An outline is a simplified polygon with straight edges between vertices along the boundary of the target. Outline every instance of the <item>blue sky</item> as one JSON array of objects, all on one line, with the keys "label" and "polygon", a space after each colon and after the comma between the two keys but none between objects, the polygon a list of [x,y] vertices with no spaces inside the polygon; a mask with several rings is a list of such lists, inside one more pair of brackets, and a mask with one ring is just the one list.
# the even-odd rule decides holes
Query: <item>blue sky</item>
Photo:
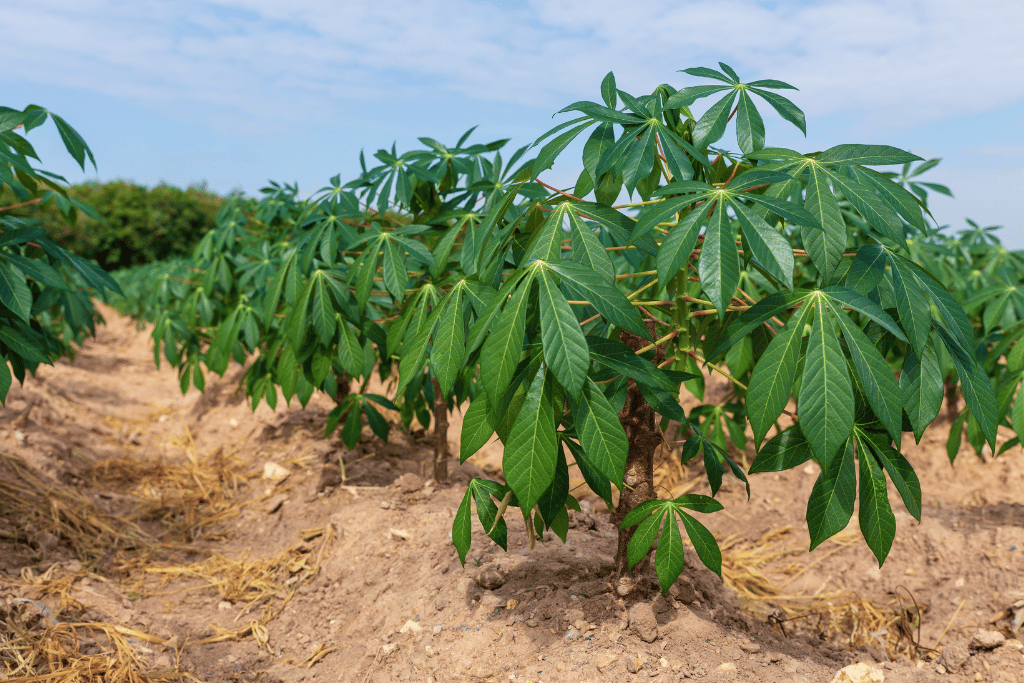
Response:
[{"label": "blue sky", "polygon": [[[1004,225],[1001,237],[1010,248],[1024,248],[1024,57],[1019,42],[1024,6],[1019,0],[958,0],[722,1],[648,0],[644,2],[491,0],[379,0],[375,3],[329,0],[133,0],[37,0],[9,5],[0,16],[5,56],[0,104],[20,108],[34,102],[62,115],[81,132],[95,153],[99,170],[82,173],[61,149],[52,126],[30,133],[45,168],[63,174],[71,181],[124,178],[150,186],[162,181],[181,186],[206,181],[218,193],[239,189],[254,195],[268,179],[297,183],[306,196],[339,172],[344,180],[358,176],[358,153],[397,144],[400,151],[419,146],[418,135],[451,143],[477,123],[476,142],[512,137],[511,149],[530,142],[562,118],[551,115],[574,100],[599,100],[599,83],[612,70],[621,89],[645,95],[662,82],[679,88],[702,82],[677,70],[728,62],[745,81],[775,77],[801,89],[787,94],[807,113],[807,138],[764,106],[768,144],[810,152],[841,143],[886,143],[944,161],[924,179],[949,185],[956,199],[934,197],[931,208],[939,224],[961,229],[967,216],[984,225]],[[569,151],[545,177],[555,185],[572,185],[582,164]]]}]

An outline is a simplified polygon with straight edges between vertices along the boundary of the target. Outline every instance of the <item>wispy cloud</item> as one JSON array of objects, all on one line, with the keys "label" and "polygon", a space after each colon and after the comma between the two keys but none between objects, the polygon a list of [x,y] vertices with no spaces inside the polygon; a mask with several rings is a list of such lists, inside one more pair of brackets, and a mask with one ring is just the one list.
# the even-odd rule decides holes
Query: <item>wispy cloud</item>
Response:
[{"label": "wispy cloud", "polygon": [[624,88],[641,93],[664,81],[680,86],[692,80],[674,70],[721,60],[731,63],[746,78],[772,77],[787,80],[801,89],[795,100],[812,116],[844,114],[867,128],[895,127],[957,117],[1006,106],[1024,97],[1024,51],[1019,50],[1019,28],[1024,25],[1024,3],[939,0],[899,3],[880,1],[683,2],[662,0],[626,4],[608,0],[561,0],[553,2],[397,1],[361,3],[326,0],[238,0],[202,1],[40,0],[6,7],[0,20],[5,38],[5,71],[21,80],[87,89],[156,107],[208,107],[211,124],[257,127],[267,123],[322,123],[372,104],[408,108],[447,92],[472,99],[551,107],[594,95],[603,73],[613,69]]}]

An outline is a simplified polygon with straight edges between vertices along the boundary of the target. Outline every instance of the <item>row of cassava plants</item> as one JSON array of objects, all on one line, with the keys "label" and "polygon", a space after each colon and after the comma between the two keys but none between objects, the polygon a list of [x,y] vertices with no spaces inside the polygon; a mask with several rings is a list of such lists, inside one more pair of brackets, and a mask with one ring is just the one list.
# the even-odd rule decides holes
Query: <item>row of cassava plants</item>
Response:
[{"label": "row of cassava plants", "polygon": [[[947,376],[960,387],[971,432],[995,450],[998,424],[1009,420],[994,386],[1019,370],[1021,353],[1001,326],[993,337],[975,326],[955,294],[947,271],[914,251],[939,242],[927,228],[925,200],[910,165],[922,159],[892,146],[849,144],[810,154],[767,145],[759,101],[805,133],[804,113],[777,91],[795,88],[776,79],[745,83],[725,64],[684,72],[713,82],[677,90],[667,84],[640,98],[618,89],[611,73],[601,82],[601,102],[577,102],[560,111],[574,116],[505,158],[504,142],[469,144],[470,130],[451,148],[427,137],[417,151],[380,150],[351,183],[338,178],[303,201],[294,186],[271,184],[260,201],[231,198],[190,260],[123,273],[117,277],[131,298],[123,305],[154,320],[155,352],[180,369],[183,389],[205,385],[204,370],[223,375],[231,359],[249,363],[242,384],[254,405],[325,391],[338,401],[326,425],[352,447],[365,421],[381,439],[389,433],[381,405],[426,425],[468,400],[460,445],[463,461],[497,435],[504,445],[503,482],[473,479],[455,518],[452,537],[463,562],[470,547],[473,508],[488,537],[505,548],[509,508],[522,514],[531,544],[550,529],[564,540],[574,499],[569,490],[569,462],[608,504],[620,529],[616,566],[620,594],[628,593],[650,564],[666,592],[684,567],[683,532],[704,564],[720,572],[721,555],[712,533],[693,514],[723,509],[714,497],[691,494],[659,501],[653,487],[653,453],[670,432],[685,462],[701,456],[713,496],[728,472],[746,483],[746,474],[730,455],[727,438],[742,447],[749,421],[757,454],[748,472],[779,471],[814,460],[822,467],[806,507],[812,548],[846,527],[859,497],[859,528],[881,564],[896,534],[887,478],[915,518],[921,515],[920,482],[900,450],[906,431],[919,437],[938,414]],[[728,404],[684,412],[677,401],[683,385],[700,396],[704,366],[728,376],[734,386]],[[575,138],[585,134],[581,170],[574,188],[554,189],[541,177]],[[394,400],[364,392],[372,373],[396,379]],[[434,476],[445,478],[443,432],[439,435]],[[689,107],[712,95],[717,99],[699,116]],[[728,128],[734,128],[736,148],[725,148]],[[874,170],[902,163],[903,174]]]},{"label": "row of cassava plants", "polygon": [[73,343],[80,343],[87,334],[94,333],[99,316],[92,303],[91,294],[117,290],[116,282],[94,263],[67,251],[49,239],[37,220],[17,216],[18,211],[28,206],[54,207],[70,225],[75,225],[79,211],[96,220],[102,220],[90,206],[68,195],[65,178],[32,165],[32,160],[40,161],[27,135],[51,119],[68,152],[84,171],[86,158],[94,163],[92,152],[76,130],[61,117],[37,105],[30,105],[23,110],[0,106],[0,195],[10,202],[0,206],[0,404],[4,403],[14,378],[23,383],[27,372],[34,373],[39,366],[74,354]]}]

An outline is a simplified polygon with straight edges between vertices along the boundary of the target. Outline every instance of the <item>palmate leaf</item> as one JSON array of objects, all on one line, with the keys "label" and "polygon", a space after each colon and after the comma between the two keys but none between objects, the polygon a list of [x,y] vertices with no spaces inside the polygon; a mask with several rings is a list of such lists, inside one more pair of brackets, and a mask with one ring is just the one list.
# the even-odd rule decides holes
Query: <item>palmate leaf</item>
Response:
[{"label": "palmate leaf", "polygon": [[805,359],[799,399],[799,424],[819,463],[825,468],[842,443],[848,439],[853,429],[854,407],[851,381],[847,371],[847,363],[836,335],[832,314],[825,309],[824,302],[819,299]]},{"label": "palmate leaf", "polygon": [[749,384],[747,398],[748,414],[756,444],[760,444],[771,427],[779,417],[789,400],[795,380],[802,347],[804,327],[811,309],[805,305],[796,313],[768,347],[755,367]]},{"label": "palmate leaf", "polygon": [[736,90],[731,90],[728,94],[709,108],[694,127],[692,135],[694,146],[701,150],[720,139],[724,133],[733,104],[736,98]]},{"label": "palmate leaf", "polygon": [[553,375],[569,393],[578,394],[582,389],[590,362],[587,343],[576,317],[551,274],[545,272],[538,276],[541,330],[544,357]]},{"label": "palmate leaf", "polygon": [[640,504],[628,513],[621,523],[621,529],[637,526],[627,547],[627,562],[631,568],[647,555],[656,540],[658,545],[655,557],[655,567],[663,593],[667,592],[678,577],[685,564],[685,555],[676,516],[682,520],[688,536],[702,562],[711,570],[721,575],[721,552],[713,535],[708,529],[684,510],[688,509],[706,513],[715,512],[724,509],[718,501],[704,495],[688,494],[672,500],[650,500]]},{"label": "palmate leaf", "polygon": [[857,489],[855,470],[857,465],[853,439],[848,439],[839,449],[838,453],[827,464],[823,463],[823,468],[812,489],[808,502],[806,518],[810,534],[810,549],[812,550],[826,540],[846,528],[852,516]]},{"label": "palmate leaf", "polygon": [[525,400],[512,426],[503,456],[502,467],[506,480],[518,499],[523,513],[528,513],[551,484],[555,474],[557,442],[552,388],[547,369],[542,367],[537,371],[525,396]]}]

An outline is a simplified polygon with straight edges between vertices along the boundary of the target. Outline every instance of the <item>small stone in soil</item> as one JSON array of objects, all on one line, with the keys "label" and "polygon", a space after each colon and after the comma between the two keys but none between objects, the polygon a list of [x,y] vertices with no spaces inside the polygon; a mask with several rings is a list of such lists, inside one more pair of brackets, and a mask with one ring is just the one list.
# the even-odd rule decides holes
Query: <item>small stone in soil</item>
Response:
[{"label": "small stone in soil", "polygon": [[409,472],[403,475],[395,480],[395,483],[403,493],[413,493],[423,487],[423,481],[417,474]]},{"label": "small stone in soil", "polygon": [[604,672],[613,668],[617,659],[617,655],[613,653],[605,653],[598,656],[595,663],[599,671]]},{"label": "small stone in soil", "polygon": [[741,642],[739,646],[741,650],[748,654],[754,654],[758,653],[761,649],[759,645],[755,643],[745,642]]},{"label": "small stone in soil", "polygon": [[414,634],[418,633],[422,631],[422,627],[416,621],[409,620],[400,628],[400,633],[410,633]]},{"label": "small stone in soil", "polygon": [[443,611],[449,604],[449,600],[438,599],[435,603],[435,609],[438,611]]},{"label": "small stone in soil", "polygon": [[953,644],[943,647],[940,659],[941,664],[949,671],[954,672],[959,671],[969,658],[969,652],[962,644]]},{"label": "small stone in soil", "polygon": [[494,590],[503,586],[506,580],[503,574],[494,568],[490,568],[480,572],[476,575],[475,580],[479,587],[489,590]]},{"label": "small stone in soil", "polygon": [[629,625],[631,632],[646,642],[650,643],[655,641],[658,637],[658,627],[653,609],[650,603],[642,602],[634,605],[629,611]]},{"label": "small stone in soil", "polygon": [[388,501],[382,501],[380,504],[380,508],[383,509],[390,509],[392,504]]},{"label": "small stone in soil", "polygon": [[979,629],[971,641],[970,646],[972,649],[983,650],[992,650],[1004,644],[1006,639],[1001,632]]}]

